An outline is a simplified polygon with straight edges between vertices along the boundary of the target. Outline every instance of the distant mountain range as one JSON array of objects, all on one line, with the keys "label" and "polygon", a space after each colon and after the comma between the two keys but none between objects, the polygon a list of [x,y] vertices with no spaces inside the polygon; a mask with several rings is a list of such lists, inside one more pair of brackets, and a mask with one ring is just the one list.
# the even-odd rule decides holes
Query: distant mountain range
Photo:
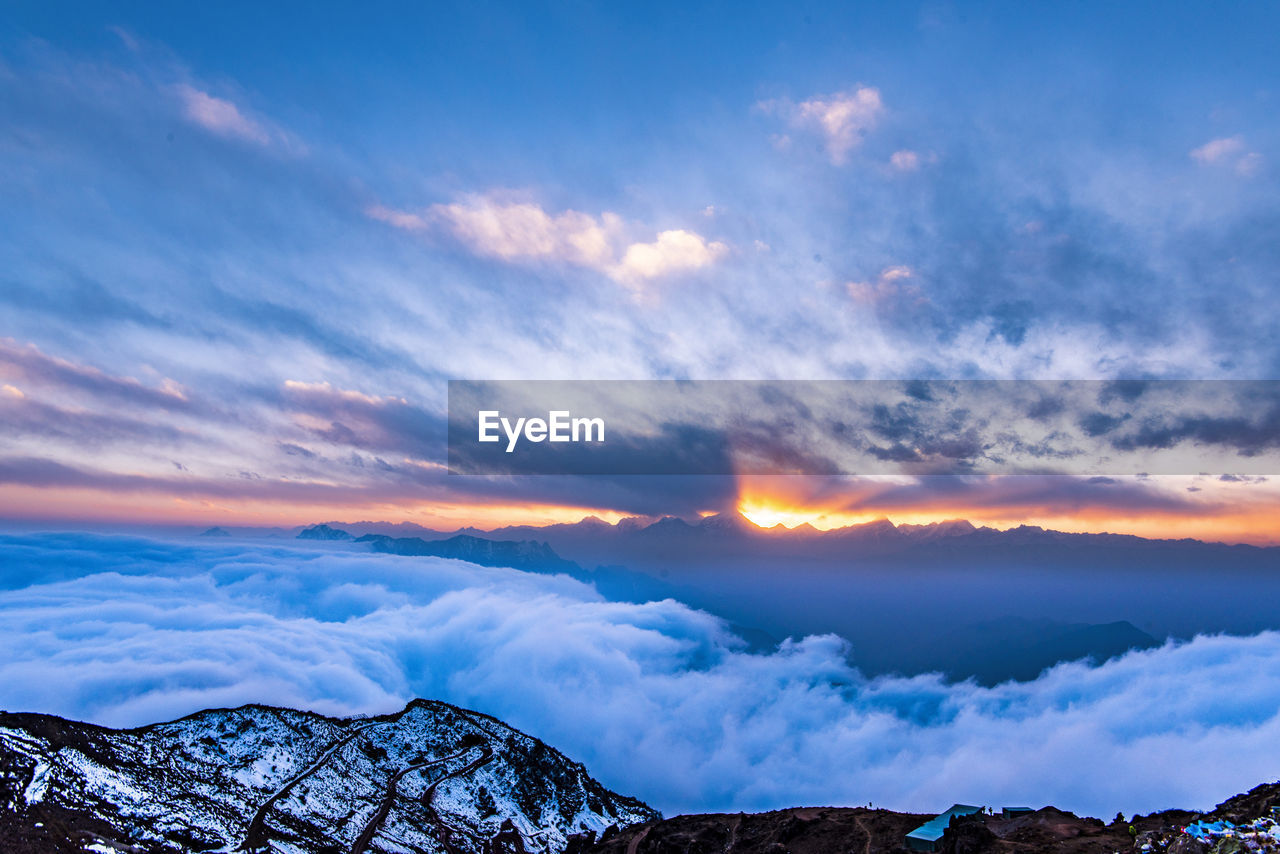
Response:
[{"label": "distant mountain range", "polygon": [[483,566],[499,566],[523,569],[529,571],[578,573],[582,569],[576,564],[562,558],[544,542],[528,540],[493,540],[467,535],[457,535],[440,540],[427,540],[415,537],[395,538],[377,534],[366,534],[356,539],[356,543],[367,543],[374,551],[400,555],[444,557],[461,560]]},{"label": "distant mountain range", "polygon": [[641,602],[671,597],[726,618],[752,651],[767,652],[788,636],[833,632],[853,642],[851,662],[868,674],[940,672],[950,680],[974,679],[982,684],[1032,679],[1057,662],[1087,659],[1098,662],[1202,631],[1255,631],[1273,626],[1275,615],[1255,602],[1228,601],[1214,594],[1224,582],[1280,586],[1280,549],[1105,534],[1072,534],[1028,526],[1002,531],[958,520],[926,525],[895,525],[885,520],[823,532],[811,527],[761,529],[739,514],[726,513],[691,521],[672,517],[624,520],[615,525],[590,517],[575,524],[441,532],[400,524],[358,523],[349,530],[330,522],[302,530],[299,538],[330,541],[352,540],[381,553],[452,558],[482,565],[568,575],[594,585],[610,600]]},{"label": "distant mountain range", "polygon": [[558,751],[488,716],[436,702],[416,700],[399,713],[371,718],[338,718],[263,706],[205,711],[177,721],[130,730],[114,730],[43,715],[0,713],[0,847],[7,854],[51,854],[92,851],[101,854],[173,854],[198,851],[289,852],[293,854],[367,854],[411,851],[480,854],[563,850],[569,837],[658,818],[657,813],[639,801],[611,793]]},{"label": "distant mountain range", "polygon": [[916,562],[933,558],[979,558],[985,562],[1013,559],[1024,560],[1030,555],[1089,557],[1132,567],[1135,562],[1199,561],[1214,555],[1230,555],[1234,561],[1274,564],[1280,556],[1280,548],[1210,543],[1193,539],[1149,539],[1127,534],[1069,533],[1025,525],[1006,530],[976,526],[965,520],[950,520],[925,525],[895,524],[886,519],[823,531],[810,526],[760,528],[735,510],[692,520],[669,516],[655,519],[625,518],[614,525],[590,516],[578,522],[536,526],[508,526],[486,531],[469,527],[444,532],[407,523],[331,522],[319,527],[338,527],[355,533],[419,538],[432,540],[461,535],[491,540],[544,542],[560,554],[586,565],[623,563],[632,567],[664,560],[725,562],[745,557],[753,560],[790,558],[808,561],[897,562],[903,558]]}]

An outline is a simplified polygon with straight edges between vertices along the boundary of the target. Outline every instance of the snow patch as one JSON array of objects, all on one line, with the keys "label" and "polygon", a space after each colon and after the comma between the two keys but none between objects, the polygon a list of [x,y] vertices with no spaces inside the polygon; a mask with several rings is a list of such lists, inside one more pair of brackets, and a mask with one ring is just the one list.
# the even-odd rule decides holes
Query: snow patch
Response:
[{"label": "snow patch", "polygon": [[24,791],[24,797],[28,805],[39,803],[44,797],[48,789],[52,768],[50,764],[41,761],[37,764],[30,781]]}]

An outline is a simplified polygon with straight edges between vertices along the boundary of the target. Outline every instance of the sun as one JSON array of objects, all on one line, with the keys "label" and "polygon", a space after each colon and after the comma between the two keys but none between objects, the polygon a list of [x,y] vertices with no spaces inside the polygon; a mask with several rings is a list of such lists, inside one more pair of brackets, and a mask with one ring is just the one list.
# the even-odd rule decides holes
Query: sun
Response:
[{"label": "sun", "polygon": [[755,500],[742,500],[738,506],[738,512],[754,524],[762,528],[771,528],[779,524],[790,529],[806,523],[819,527],[824,518],[822,514],[811,508],[796,507],[792,508]]}]

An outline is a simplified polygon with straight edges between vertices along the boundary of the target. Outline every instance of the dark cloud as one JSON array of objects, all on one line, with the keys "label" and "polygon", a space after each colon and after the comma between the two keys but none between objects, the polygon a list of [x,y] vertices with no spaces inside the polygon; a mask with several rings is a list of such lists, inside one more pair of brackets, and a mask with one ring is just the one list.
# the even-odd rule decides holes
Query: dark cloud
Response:
[{"label": "dark cloud", "polygon": [[1185,443],[1221,446],[1245,457],[1252,457],[1280,446],[1280,407],[1273,407],[1253,416],[1201,416],[1153,418],[1145,420],[1137,430],[1114,437],[1111,441],[1112,447],[1126,451],[1141,449],[1170,449]]},{"label": "dark cloud", "polygon": [[1150,382],[1142,380],[1114,380],[1103,382],[1098,394],[1098,402],[1102,405],[1108,404],[1115,400],[1132,403],[1139,399],[1151,386]]},{"label": "dark cloud", "polygon": [[1091,412],[1080,418],[1079,425],[1088,437],[1097,437],[1110,433],[1130,418],[1129,414],[1113,415],[1103,412]]},{"label": "dark cloud", "polygon": [[1170,491],[1149,483],[1104,477],[1003,475],[999,476],[922,476],[907,484],[862,479],[850,481],[846,487],[852,497],[844,509],[874,508],[888,512],[937,506],[982,509],[1005,509],[1030,513],[1050,508],[1062,511],[1084,508],[1130,512],[1186,512],[1201,515],[1213,512],[1213,508],[1202,503],[1193,504]]},{"label": "dark cloud", "polygon": [[1028,417],[1038,421],[1047,419],[1064,412],[1068,404],[1060,398],[1046,395],[1034,402],[1027,410]]}]

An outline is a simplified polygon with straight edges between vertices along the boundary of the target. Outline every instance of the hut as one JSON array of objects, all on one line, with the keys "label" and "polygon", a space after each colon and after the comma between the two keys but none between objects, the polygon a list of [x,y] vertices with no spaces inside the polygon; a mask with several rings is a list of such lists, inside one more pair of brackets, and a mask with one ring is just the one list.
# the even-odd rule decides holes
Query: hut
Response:
[{"label": "hut", "polygon": [[905,835],[905,845],[910,851],[935,852],[939,850],[941,839],[951,820],[955,816],[966,816],[980,812],[982,808],[978,806],[959,804],[954,804],[950,808],[919,827]]}]

